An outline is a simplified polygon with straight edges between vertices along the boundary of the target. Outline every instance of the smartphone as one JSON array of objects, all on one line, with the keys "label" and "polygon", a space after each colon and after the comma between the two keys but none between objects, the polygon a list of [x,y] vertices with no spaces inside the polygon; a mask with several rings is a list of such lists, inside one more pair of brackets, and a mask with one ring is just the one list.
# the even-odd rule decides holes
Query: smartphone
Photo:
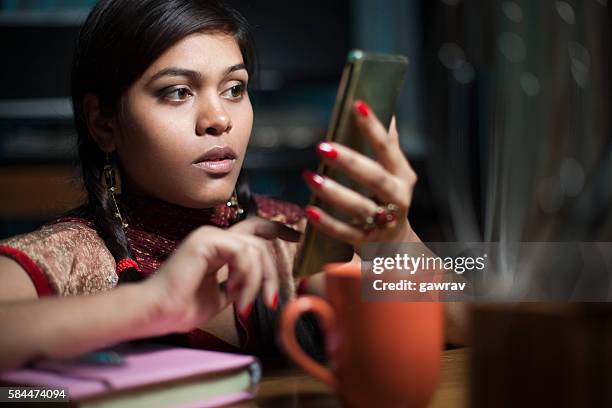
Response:
[{"label": "smartphone", "polygon": [[[398,98],[403,85],[408,65],[408,59],[402,55],[378,54],[365,52],[360,50],[353,50],[349,53],[342,75],[330,124],[325,140],[345,145],[359,152],[374,158],[373,152],[367,141],[361,134],[355,124],[352,111],[354,102],[360,99],[366,102],[387,130],[395,111]],[[308,224],[301,240],[301,251],[296,255],[293,271],[295,277],[309,276],[322,270],[323,265],[330,262],[349,262],[353,256],[353,249],[349,244],[335,239],[314,229]],[[317,172],[365,195],[370,195],[366,190],[339,171],[321,163]],[[321,201],[313,193],[309,204],[317,206],[338,219],[348,221],[350,217],[331,206]]]}]

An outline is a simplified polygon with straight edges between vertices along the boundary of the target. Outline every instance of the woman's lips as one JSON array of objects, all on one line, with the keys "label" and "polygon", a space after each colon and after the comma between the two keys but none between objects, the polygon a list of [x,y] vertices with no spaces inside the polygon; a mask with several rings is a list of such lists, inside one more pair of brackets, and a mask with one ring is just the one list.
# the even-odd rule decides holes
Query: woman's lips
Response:
[{"label": "woman's lips", "polygon": [[232,171],[236,161],[236,159],[225,158],[227,159],[215,160],[207,160],[192,164],[193,165],[211,174],[226,174]]}]

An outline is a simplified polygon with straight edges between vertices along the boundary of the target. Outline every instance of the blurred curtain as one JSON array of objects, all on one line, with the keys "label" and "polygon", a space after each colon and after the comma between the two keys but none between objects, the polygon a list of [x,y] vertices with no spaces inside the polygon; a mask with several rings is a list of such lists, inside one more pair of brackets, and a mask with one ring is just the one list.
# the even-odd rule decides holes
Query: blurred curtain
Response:
[{"label": "blurred curtain", "polygon": [[449,240],[474,241],[609,241],[612,235],[612,154],[610,143],[610,87],[609,70],[610,12],[607,0],[543,1],[518,0],[514,1],[436,0],[424,2],[425,48],[425,89],[426,125],[431,160],[430,167],[441,213],[447,218]]}]

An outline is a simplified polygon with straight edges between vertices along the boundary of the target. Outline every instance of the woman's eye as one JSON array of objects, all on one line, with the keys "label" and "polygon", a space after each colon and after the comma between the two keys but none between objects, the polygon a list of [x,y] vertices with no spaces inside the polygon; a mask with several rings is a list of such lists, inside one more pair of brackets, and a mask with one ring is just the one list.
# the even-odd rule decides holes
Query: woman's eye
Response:
[{"label": "woman's eye", "polygon": [[191,91],[187,88],[181,87],[183,88],[177,88],[171,89],[163,93],[164,98],[174,101],[182,101],[187,99],[192,95]]},{"label": "woman's eye", "polygon": [[245,84],[244,83],[240,83],[233,86],[224,92],[225,93],[222,94],[227,96],[231,99],[238,99],[242,97],[245,92],[246,88]]}]

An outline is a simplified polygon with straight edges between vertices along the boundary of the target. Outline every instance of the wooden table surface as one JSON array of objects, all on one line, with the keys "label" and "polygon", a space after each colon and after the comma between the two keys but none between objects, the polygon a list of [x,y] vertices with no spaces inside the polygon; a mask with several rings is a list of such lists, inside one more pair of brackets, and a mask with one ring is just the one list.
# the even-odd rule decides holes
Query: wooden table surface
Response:
[{"label": "wooden table surface", "polygon": [[[298,368],[287,368],[272,371],[264,374],[257,394],[254,400],[234,405],[234,407],[320,407],[324,408],[341,406],[330,387],[324,383],[310,376]],[[430,403],[428,408],[436,408],[441,407],[450,408],[467,406],[468,377],[467,364],[467,349],[461,348],[442,352],[442,361],[440,382]]]}]

